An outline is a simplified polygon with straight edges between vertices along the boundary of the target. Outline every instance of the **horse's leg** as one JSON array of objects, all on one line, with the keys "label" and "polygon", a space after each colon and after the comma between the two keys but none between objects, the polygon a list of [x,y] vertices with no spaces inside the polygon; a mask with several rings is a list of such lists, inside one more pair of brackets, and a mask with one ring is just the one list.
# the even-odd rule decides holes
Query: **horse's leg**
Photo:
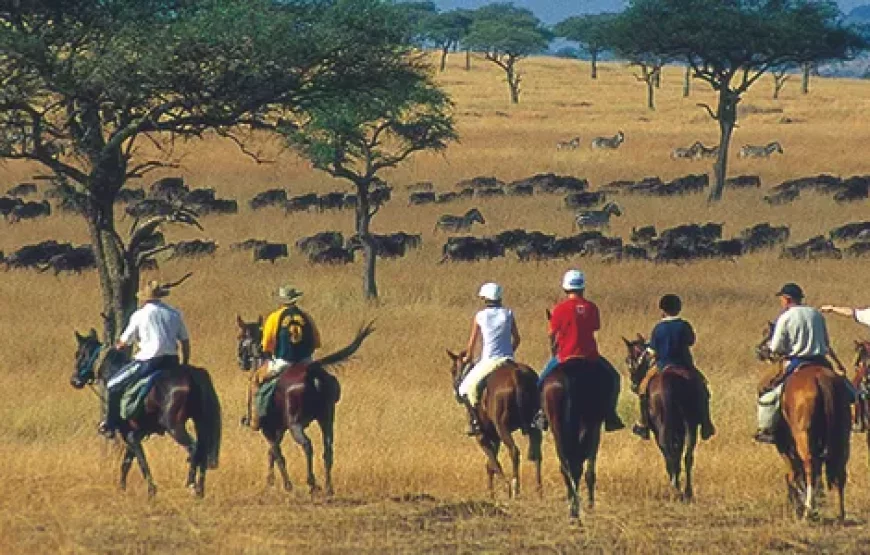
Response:
[{"label": "horse's leg", "polygon": [[685,488],[683,496],[683,500],[687,502],[693,500],[693,485],[692,478],[694,459],[694,450],[697,443],[698,425],[687,425],[688,430],[684,456],[685,478]]},{"label": "horse's leg", "polygon": [[134,452],[139,465],[140,469],[147,484],[149,498],[153,498],[157,494],[157,489],[152,477],[149,466],[142,447],[140,439],[136,436],[134,432],[128,433],[128,445]]},{"label": "horse's leg", "polygon": [[267,486],[273,486],[275,482],[274,471],[274,466],[277,465],[282,478],[284,491],[291,492],[293,487],[286,468],[286,462],[280,446],[283,438],[284,432],[280,431],[271,436],[264,434],[270,443],[269,456],[269,469],[267,477]]},{"label": "horse's leg", "polygon": [[478,444],[484,452],[487,458],[486,464],[486,468],[488,480],[488,487],[491,498],[495,498],[494,481],[495,475],[499,474],[504,479],[503,471],[498,459],[498,452],[500,445],[498,438],[490,438],[485,433],[478,436]]},{"label": "horse's leg", "polygon": [[319,420],[323,442],[323,456],[325,479],[325,494],[331,497],[334,493],[332,481],[332,469],[334,458],[334,450],[333,446],[334,432],[334,408],[328,411],[328,414]]},{"label": "horse's leg", "polygon": [[[513,498],[520,495],[520,460],[521,452],[519,448],[516,444],[510,432],[505,429],[501,429],[500,436],[510,456],[512,465],[512,476],[510,480],[508,490],[509,498]],[[503,437],[501,433],[504,433]]]},{"label": "horse's leg", "polygon": [[121,465],[119,488],[123,491],[125,491],[127,486],[127,479],[133,461],[135,457],[135,453],[129,445],[126,445],[124,454]]},{"label": "horse's leg", "polygon": [[[587,500],[589,509],[593,509],[595,504],[596,465],[597,461],[597,454],[600,444],[601,428],[600,424],[593,433],[593,437],[591,441],[591,448],[590,453],[587,459],[586,473],[585,478],[587,489]],[[580,477],[578,473],[578,482]]]},{"label": "horse's leg", "polygon": [[302,448],[306,457],[307,477],[307,482],[309,490],[312,495],[320,489],[317,485],[313,465],[313,447],[309,437],[305,433],[304,428],[298,424],[294,424],[289,429],[293,438]]},{"label": "horse's leg", "polygon": [[542,456],[541,446],[542,440],[542,434],[540,430],[534,428],[528,432],[529,444],[529,459],[533,462],[535,467],[536,489],[539,497],[543,496],[542,474],[541,476]]},{"label": "horse's leg", "polygon": [[802,473],[804,490],[803,507],[803,518],[811,517],[814,510],[814,488],[817,474],[814,462],[810,441],[809,429],[800,429],[793,432],[795,452],[799,462],[797,466]]},{"label": "horse's leg", "polygon": [[193,491],[196,489],[196,478],[198,466],[195,462],[195,454],[196,444],[182,423],[178,423],[174,428],[166,430],[174,438],[177,443],[184,447],[188,454],[189,470],[185,486]]}]

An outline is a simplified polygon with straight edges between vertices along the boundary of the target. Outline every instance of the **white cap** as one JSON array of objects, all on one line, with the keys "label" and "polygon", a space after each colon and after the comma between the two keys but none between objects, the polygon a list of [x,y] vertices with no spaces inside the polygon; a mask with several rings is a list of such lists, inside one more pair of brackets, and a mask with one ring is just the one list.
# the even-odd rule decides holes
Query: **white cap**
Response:
[{"label": "white cap", "polygon": [[478,296],[486,300],[493,301],[502,301],[502,287],[496,283],[490,282],[482,285],[479,291]]},{"label": "white cap", "polygon": [[567,291],[584,290],[586,285],[585,274],[579,270],[568,270],[563,277],[562,286],[563,290]]}]

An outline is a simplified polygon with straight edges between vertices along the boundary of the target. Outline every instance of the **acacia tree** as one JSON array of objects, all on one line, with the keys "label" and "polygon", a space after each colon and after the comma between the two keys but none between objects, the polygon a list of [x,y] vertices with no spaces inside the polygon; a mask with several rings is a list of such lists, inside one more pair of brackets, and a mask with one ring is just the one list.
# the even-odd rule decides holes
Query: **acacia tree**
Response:
[{"label": "acacia tree", "polygon": [[445,71],[448,54],[451,50],[455,51],[458,46],[468,34],[473,20],[472,11],[461,9],[458,9],[440,13],[426,20],[426,37],[441,50],[439,68],[441,72]]},{"label": "acacia tree", "polygon": [[729,145],[737,119],[737,106],[745,92],[765,73],[783,64],[850,57],[862,48],[864,42],[858,34],[841,24],[835,3],[800,0],[632,0],[628,8],[616,19],[614,38],[633,51],[662,56],[689,64],[695,77],[708,82],[718,95],[717,107],[701,105],[720,126],[720,146],[718,158],[714,166],[715,184],[710,193],[710,201],[720,200],[725,184]]},{"label": "acacia tree", "polygon": [[544,51],[547,47],[551,38],[551,34],[531,11],[515,7],[511,4],[497,3],[482,7],[474,12],[474,19],[469,32],[465,39],[466,45],[472,49],[483,53],[485,59],[499,66],[505,73],[510,92],[511,103],[519,103],[521,76],[517,68],[517,63],[530,55]]},{"label": "acacia tree", "polygon": [[385,169],[396,167],[414,153],[421,151],[441,151],[456,137],[451,113],[452,105],[446,94],[433,83],[424,64],[410,59],[407,70],[385,86],[354,98],[338,96],[310,111],[307,119],[286,132],[288,142],[312,162],[315,167],[335,177],[350,181],[355,188],[358,200],[355,210],[355,229],[364,251],[363,290],[366,299],[375,299],[379,296],[376,281],[376,253],[369,224],[381,205],[373,203],[370,196],[374,185],[379,182],[378,173]]},{"label": "acacia tree", "polygon": [[399,18],[397,24],[404,30],[406,43],[413,44],[420,48],[424,47],[429,37],[429,28],[432,20],[436,18],[439,14],[438,6],[431,0],[407,2],[398,3],[394,6],[395,12]]},{"label": "acacia tree", "polygon": [[787,65],[786,65],[771,69],[771,74],[774,86],[773,91],[773,99],[778,101],[779,96],[787,81],[791,76],[790,74],[791,68]]},{"label": "acacia tree", "polygon": [[591,62],[591,79],[597,79],[597,64],[600,54],[606,50],[608,33],[607,26],[613,19],[615,14],[607,13],[578,16],[572,16],[556,24],[553,30],[555,36],[579,43],[581,49],[589,55]]},{"label": "acacia tree", "polygon": [[117,229],[112,205],[125,182],[172,163],[174,142],[216,134],[236,142],[246,152],[245,142],[253,131],[276,131],[340,90],[349,97],[392,82],[392,74],[406,72],[407,60],[396,46],[402,39],[394,21],[393,9],[377,0],[338,0],[327,2],[275,2],[268,0],[27,0],[0,4],[0,159],[30,161],[44,168],[76,196],[87,224],[98,268],[103,302],[105,340],[114,342],[136,304],[140,264],[160,242],[160,225],[171,222],[196,224],[195,216],[183,210],[143,223],[125,240]]}]

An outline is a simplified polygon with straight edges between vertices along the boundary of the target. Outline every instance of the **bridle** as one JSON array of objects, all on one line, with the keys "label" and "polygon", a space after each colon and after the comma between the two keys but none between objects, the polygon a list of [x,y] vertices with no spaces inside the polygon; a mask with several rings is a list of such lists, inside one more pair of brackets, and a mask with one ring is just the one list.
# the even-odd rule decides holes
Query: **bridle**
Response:
[{"label": "bridle", "polygon": [[242,370],[247,371],[257,368],[265,358],[263,354],[260,338],[262,331],[256,322],[251,324],[246,324],[240,335],[237,355],[239,366]]}]

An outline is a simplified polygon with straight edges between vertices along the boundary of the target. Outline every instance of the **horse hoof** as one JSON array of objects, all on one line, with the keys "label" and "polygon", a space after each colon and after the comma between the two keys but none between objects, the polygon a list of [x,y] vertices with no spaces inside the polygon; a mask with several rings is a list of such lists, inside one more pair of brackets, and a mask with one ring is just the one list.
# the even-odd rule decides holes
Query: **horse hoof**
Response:
[{"label": "horse hoof", "polygon": [[156,486],[149,486],[148,489],[148,496],[149,500],[154,499],[157,493],[157,489]]},{"label": "horse hoof", "polygon": [[292,483],[288,481],[283,484],[283,488],[285,492],[292,492],[293,488],[293,487]]},{"label": "horse hoof", "polygon": [[325,489],[325,496],[330,498],[334,496],[334,491],[332,487],[330,486]]},{"label": "horse hoof", "polygon": [[266,483],[267,487],[273,487],[275,484],[275,478],[272,474],[267,477]]}]

